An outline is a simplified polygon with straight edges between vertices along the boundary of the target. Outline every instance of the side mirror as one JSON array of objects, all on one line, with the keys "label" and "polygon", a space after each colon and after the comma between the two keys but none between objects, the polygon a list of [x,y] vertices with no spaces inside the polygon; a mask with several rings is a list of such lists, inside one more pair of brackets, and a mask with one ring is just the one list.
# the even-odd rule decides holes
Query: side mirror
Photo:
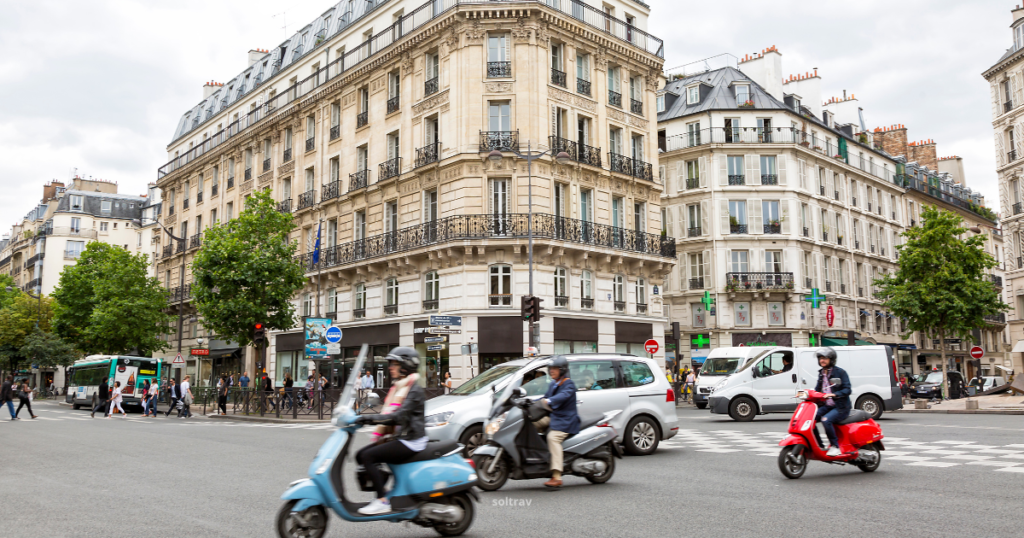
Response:
[{"label": "side mirror", "polygon": [[517,387],[513,392],[513,396],[516,398],[525,398],[527,395],[526,391],[521,387]]},{"label": "side mirror", "polygon": [[755,378],[761,377],[760,371],[760,367],[755,367],[751,369],[752,376]]}]

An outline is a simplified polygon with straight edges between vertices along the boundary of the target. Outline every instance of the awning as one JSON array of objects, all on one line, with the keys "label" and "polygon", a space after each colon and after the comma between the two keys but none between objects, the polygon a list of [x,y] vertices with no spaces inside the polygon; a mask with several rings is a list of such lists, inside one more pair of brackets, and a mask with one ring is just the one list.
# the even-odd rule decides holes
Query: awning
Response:
[{"label": "awning", "polygon": [[1012,349],[1011,352],[1018,353],[1024,353],[1024,340],[1018,340]]}]

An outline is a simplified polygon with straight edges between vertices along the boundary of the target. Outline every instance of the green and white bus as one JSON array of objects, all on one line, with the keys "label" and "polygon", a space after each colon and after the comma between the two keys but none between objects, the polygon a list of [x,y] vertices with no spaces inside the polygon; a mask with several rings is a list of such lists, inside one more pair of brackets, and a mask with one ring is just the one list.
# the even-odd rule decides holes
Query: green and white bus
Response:
[{"label": "green and white bus", "polygon": [[152,383],[160,379],[162,364],[160,360],[147,357],[93,355],[75,363],[69,372],[70,380],[65,402],[72,404],[75,410],[83,406],[93,406],[93,395],[98,395],[100,383],[106,378],[111,390],[113,390],[114,381],[120,381],[123,403],[141,407],[142,392],[146,381]]}]

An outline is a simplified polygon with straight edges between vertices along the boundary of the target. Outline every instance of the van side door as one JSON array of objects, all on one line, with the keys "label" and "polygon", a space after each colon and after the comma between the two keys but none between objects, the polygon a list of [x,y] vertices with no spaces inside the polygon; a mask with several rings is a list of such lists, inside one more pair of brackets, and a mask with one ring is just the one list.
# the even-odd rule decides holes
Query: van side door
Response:
[{"label": "van side door", "polygon": [[754,378],[752,388],[760,410],[767,413],[793,411],[796,406],[795,396],[798,384],[798,374],[794,363],[795,359],[794,352],[789,350],[778,350],[767,355],[752,366]]}]

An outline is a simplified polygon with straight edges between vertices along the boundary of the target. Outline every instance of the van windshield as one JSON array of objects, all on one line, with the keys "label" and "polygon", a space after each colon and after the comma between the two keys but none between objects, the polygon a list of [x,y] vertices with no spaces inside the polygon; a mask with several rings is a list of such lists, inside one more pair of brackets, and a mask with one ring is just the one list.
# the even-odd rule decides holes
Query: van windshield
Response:
[{"label": "van windshield", "polygon": [[747,359],[742,358],[720,357],[718,358],[710,358],[706,359],[700,371],[700,375],[719,376],[729,375],[736,372],[737,368]]},{"label": "van windshield", "polygon": [[454,389],[450,394],[455,395],[469,395],[484,391],[489,390],[491,386],[504,380],[523,367],[521,365],[509,366],[503,366],[499,365],[491,368],[485,371]]}]

